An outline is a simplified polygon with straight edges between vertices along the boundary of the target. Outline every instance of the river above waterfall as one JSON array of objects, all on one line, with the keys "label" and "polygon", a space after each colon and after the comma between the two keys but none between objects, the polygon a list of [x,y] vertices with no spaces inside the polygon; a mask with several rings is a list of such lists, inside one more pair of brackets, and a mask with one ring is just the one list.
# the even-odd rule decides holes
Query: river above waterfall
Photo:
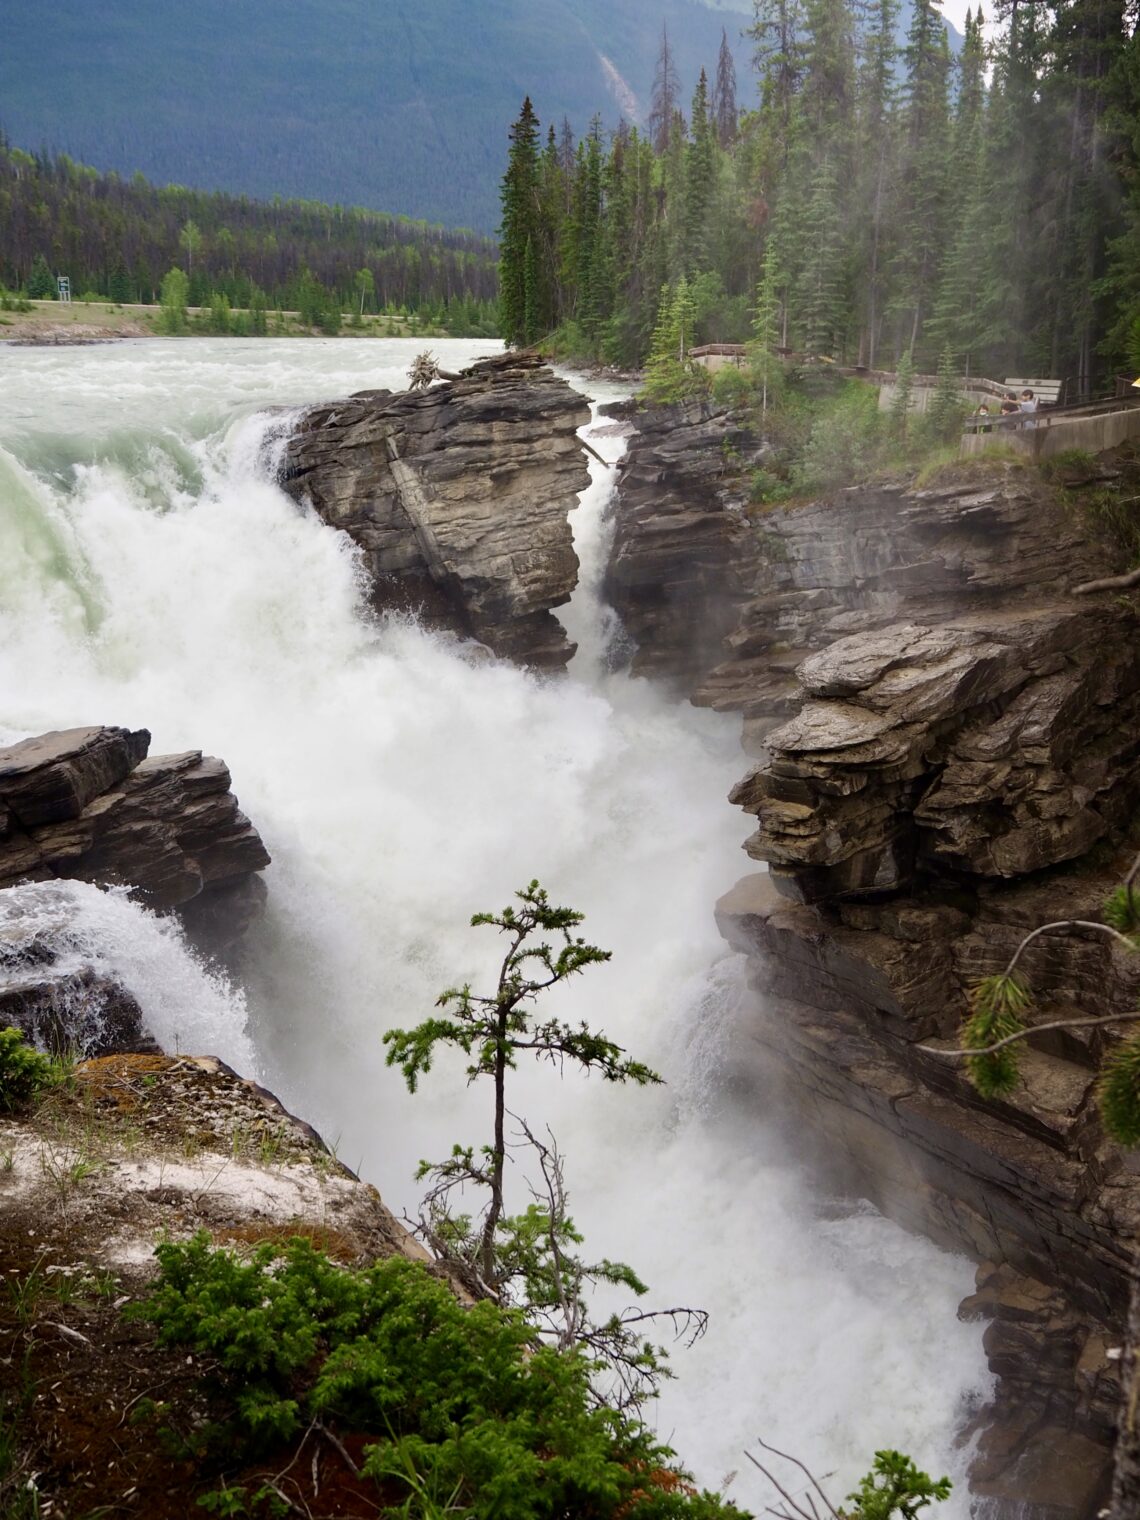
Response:
[{"label": "river above waterfall", "polygon": [[[881,1446],[908,1450],[923,1467],[960,1477],[966,1463],[953,1435],[989,1385],[977,1327],[957,1324],[956,1305],[972,1289],[973,1269],[859,1205],[832,1198],[796,1157],[796,1138],[734,1083],[733,1034],[759,1013],[712,921],[713,902],[747,867],[738,850],[747,826],[725,796],[745,767],[736,720],[682,706],[608,664],[606,611],[597,603],[609,473],[601,465],[573,520],[583,580],[565,618],[581,649],[565,679],[539,679],[404,622],[371,619],[353,545],[287,499],[270,478],[273,453],[295,406],[365,388],[400,387],[419,340],[188,340],[74,350],[0,349],[0,738],[100,722],[151,729],[155,754],[197,747],[227,760],[235,791],[272,853],[267,916],[250,934],[232,988],[229,1044],[211,979],[211,1052],[248,1069],[326,1136],[398,1213],[415,1209],[415,1164],[488,1136],[488,1094],[465,1087],[461,1064],[440,1060],[413,1099],[383,1062],[382,1031],[425,1018],[444,986],[494,984],[498,945],[491,930],[467,927],[472,912],[501,908],[531,878],[586,915],[584,934],[614,957],[552,995],[551,1012],[598,1027],[667,1077],[664,1089],[628,1092],[548,1069],[519,1072],[508,1105],[554,1132],[564,1153],[573,1216],[593,1254],[628,1260],[650,1284],[652,1303],[707,1307],[711,1329],[693,1350],[678,1349],[655,1421],[708,1486],[737,1471],[729,1494],[756,1509],[772,1498],[742,1452],[758,1436],[805,1459],[839,1499]],[[146,974],[133,989],[146,1011],[164,954],[181,988],[189,952],[177,935],[146,936]],[[429,345],[453,369],[498,345],[449,339]],[[144,910],[116,904],[114,967],[130,981],[123,916]],[[170,1037],[186,1050],[196,1031],[190,1016]],[[942,1515],[967,1513],[961,1496]]]}]

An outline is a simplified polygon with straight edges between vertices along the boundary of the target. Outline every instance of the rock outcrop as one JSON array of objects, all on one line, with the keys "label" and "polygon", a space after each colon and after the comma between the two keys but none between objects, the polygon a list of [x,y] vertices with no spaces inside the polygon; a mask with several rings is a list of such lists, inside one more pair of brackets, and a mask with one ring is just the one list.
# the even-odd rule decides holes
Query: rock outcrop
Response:
[{"label": "rock outcrop", "polygon": [[551,609],[567,602],[576,583],[578,565],[567,517],[590,479],[576,430],[590,420],[587,402],[537,360],[511,355],[477,364],[458,380],[415,392],[370,391],[305,412],[287,445],[282,470],[284,488],[298,500],[309,502],[324,521],[346,531],[362,551],[378,611],[412,611],[429,627],[444,628],[485,643],[496,653],[542,670],[562,667],[574,651]]},{"label": "rock outcrop", "polygon": [[[711,471],[719,423],[699,406],[650,425],[622,473],[608,586],[638,649],[639,668],[681,681],[696,702],[743,713],[746,747],[764,762],[738,785],[732,799],[759,822],[746,848],[769,872],[747,878],[718,905],[722,932],[748,956],[761,1005],[751,1031],[758,1070],[779,1067],[831,1159],[890,1215],[979,1260],[979,1291],[962,1312],[989,1318],[985,1344],[1001,1388],[974,1467],[976,1490],[1039,1520],[1078,1520],[1102,1502],[1119,1394],[1118,1364],[1107,1353],[1120,1343],[1140,1208],[1135,1162],[1104,1138],[1093,1102],[1094,1070],[1116,1035],[1099,1030],[1035,1036],[1024,1060],[1024,1086],[1002,1103],[980,1099],[956,1064],[918,1047],[954,1045],[972,982],[1003,967],[1025,932],[1052,918],[1095,917],[1126,865],[1140,787],[1140,621],[1137,600],[1072,596],[1072,587],[1116,567],[1114,549],[1099,540],[1070,500],[1021,467],[960,470],[926,491],[893,483],[841,491],[831,499],[759,511],[748,507],[739,470]],[[1042,1019],[1136,1007],[1140,967],[1094,933],[1043,938],[1024,959]],[[721,424],[718,433],[745,456],[755,443]]]},{"label": "rock outcrop", "polygon": [[154,910],[174,908],[215,921],[221,899],[239,915],[243,896],[260,892],[258,874],[270,861],[258,833],[239,808],[225,763],[196,751],[148,758],[150,733],[114,727],[91,727],[53,732],[0,750],[0,886],[59,878],[129,886]]},{"label": "rock outcrop", "polygon": [[[0,749],[0,891],[23,883],[74,880],[128,887],[155,911],[177,910],[195,942],[219,951],[240,937],[265,898],[261,872],[270,859],[256,830],[239,809],[225,764],[198,751],[148,758],[150,733],[114,727],[92,727],[50,733]],[[16,914],[0,922],[0,1021],[23,1029],[41,1045],[78,1048],[88,1054],[153,1047],[131,994],[88,967],[63,965],[45,935]]]}]

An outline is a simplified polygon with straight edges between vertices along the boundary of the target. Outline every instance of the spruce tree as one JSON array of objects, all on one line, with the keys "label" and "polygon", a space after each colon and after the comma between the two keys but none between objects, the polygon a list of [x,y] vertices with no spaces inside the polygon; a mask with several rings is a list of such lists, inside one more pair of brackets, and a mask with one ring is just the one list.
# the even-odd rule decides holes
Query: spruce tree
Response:
[{"label": "spruce tree", "polygon": [[[528,95],[525,100],[519,117],[510,128],[508,166],[502,182],[501,198],[502,216],[500,231],[500,320],[503,338],[510,345],[524,345],[537,339],[538,333],[529,323],[536,323],[538,311],[533,283],[537,276],[538,261],[535,249],[538,244],[538,158],[539,122]],[[528,298],[527,277],[533,282]]]},{"label": "spruce tree", "polygon": [[684,216],[685,220],[683,265],[686,273],[691,274],[708,266],[709,222],[715,185],[716,163],[716,145],[715,130],[709,116],[706,73],[702,67],[692,104],[691,119],[691,142],[686,156]]},{"label": "spruce tree", "polygon": [[738,113],[736,95],[736,77],[734,60],[728,45],[726,32],[723,28],[711,105],[712,115],[719,145],[725,149],[736,139],[738,128]]},{"label": "spruce tree", "polygon": [[56,292],[56,283],[46,259],[42,253],[36,255],[29,274],[26,287],[28,298],[35,300],[47,300],[54,299]]},{"label": "spruce tree", "polygon": [[946,29],[932,0],[915,0],[905,53],[906,75],[902,124],[902,158],[896,207],[898,239],[893,272],[898,347],[913,353],[920,339],[923,323],[932,311],[945,251],[947,194],[950,175],[948,91],[950,59]]},{"label": "spruce tree", "polygon": [[672,50],[668,38],[667,25],[663,24],[661,45],[658,56],[652,90],[648,126],[650,137],[655,151],[659,154],[664,153],[668,145],[675,115],[679,108],[680,98],[680,83]]}]

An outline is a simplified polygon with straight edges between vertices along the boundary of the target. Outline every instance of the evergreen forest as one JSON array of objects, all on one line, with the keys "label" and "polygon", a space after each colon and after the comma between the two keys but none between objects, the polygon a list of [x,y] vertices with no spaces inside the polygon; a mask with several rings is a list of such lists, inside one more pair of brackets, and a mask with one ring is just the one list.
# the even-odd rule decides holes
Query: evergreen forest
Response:
[{"label": "evergreen forest", "polygon": [[1140,37],[1133,0],[999,0],[994,14],[970,14],[961,52],[953,57],[943,19],[932,0],[915,0],[906,36],[897,37],[899,0],[753,0],[750,77],[738,81],[727,38],[690,99],[683,99],[667,31],[662,33],[648,126],[605,133],[597,117],[578,141],[567,126],[544,128],[529,98],[510,130],[509,164],[502,186],[502,306],[505,337],[527,343],[556,330],[560,350],[628,366],[643,363],[655,343],[760,342],[765,348],[889,370],[904,362],[923,372],[951,364],[960,374],[1063,377],[1070,401],[1098,394],[1121,365],[1140,370]]},{"label": "evergreen forest", "polygon": [[232,308],[296,310],[313,323],[338,325],[341,311],[415,313],[427,323],[464,335],[495,334],[496,248],[490,239],[395,216],[308,201],[259,202],[246,197],[151,185],[140,174],[128,179],[100,173],[61,154],[28,154],[0,136],[0,284],[41,299],[55,294],[55,275],[68,275],[75,298],[89,293],[122,303],[159,301],[164,279],[175,266],[186,273],[188,305],[203,307],[225,300]]}]

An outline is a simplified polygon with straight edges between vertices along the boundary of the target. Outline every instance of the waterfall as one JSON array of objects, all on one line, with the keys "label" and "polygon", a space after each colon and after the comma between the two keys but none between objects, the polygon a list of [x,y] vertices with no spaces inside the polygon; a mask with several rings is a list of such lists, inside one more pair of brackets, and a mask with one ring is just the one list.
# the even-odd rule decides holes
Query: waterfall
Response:
[{"label": "waterfall", "polygon": [[[582,649],[566,680],[543,679],[471,656],[457,641],[368,617],[356,551],[275,487],[265,463],[288,418],[266,410],[380,385],[399,386],[416,345],[407,341],[200,341],[7,354],[0,430],[0,729],[7,737],[90,722],[149,727],[155,753],[198,747],[227,760],[238,797],[270,848],[269,909],[246,943],[238,988],[208,977],[176,934],[124,900],[82,888],[87,921],[115,947],[104,952],[149,1013],[161,982],[179,987],[160,1039],[207,1039],[223,1058],[242,1064],[327,1136],[397,1212],[415,1207],[414,1165],[489,1134],[488,1094],[465,1086],[461,1063],[441,1060],[412,1099],[384,1063],[382,1031],[421,1020],[445,986],[493,983],[498,945],[492,930],[467,927],[472,912],[501,908],[531,877],[586,916],[583,933],[614,957],[551,995],[550,1012],[588,1021],[667,1076],[666,1088],[629,1092],[545,1068],[517,1072],[510,1107],[552,1127],[565,1154],[571,1211],[592,1252],[629,1261],[650,1284],[652,1302],[707,1307],[711,1330],[693,1351],[678,1350],[655,1420],[708,1486],[738,1469],[730,1494],[757,1509],[772,1497],[741,1453],[757,1435],[806,1459],[840,1500],[883,1445],[908,1450],[922,1466],[961,1478],[966,1463],[953,1434],[989,1386],[977,1328],[956,1323],[956,1304],[973,1287],[971,1266],[900,1230],[866,1207],[825,1197],[775,1120],[731,1086],[733,1038],[758,1012],[712,922],[712,903],[746,867],[738,849],[746,828],[724,797],[743,767],[736,720],[684,707],[607,666],[599,600],[608,471],[600,467],[574,518],[584,582],[566,617]],[[432,346],[450,369],[493,346],[449,341]],[[204,1016],[192,1025],[183,1012],[199,998]],[[966,1515],[963,1496],[942,1514]]]}]

